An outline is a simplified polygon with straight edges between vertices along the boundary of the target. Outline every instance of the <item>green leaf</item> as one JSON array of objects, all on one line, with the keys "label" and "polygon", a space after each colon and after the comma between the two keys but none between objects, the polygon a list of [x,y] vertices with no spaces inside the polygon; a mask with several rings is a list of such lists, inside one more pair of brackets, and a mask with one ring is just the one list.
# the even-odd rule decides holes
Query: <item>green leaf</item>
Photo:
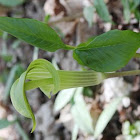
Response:
[{"label": "green leaf", "polygon": [[87,6],[89,7],[85,7],[83,12],[84,16],[87,21],[89,25],[90,28],[92,26],[94,13],[95,10],[93,6]]},{"label": "green leaf", "polygon": [[75,92],[76,88],[70,88],[72,89],[67,89],[60,91],[55,100],[54,107],[54,111],[57,112],[61,110],[66,104],[67,106],[68,101],[69,103],[72,98]]},{"label": "green leaf", "polygon": [[94,5],[96,9],[97,12],[102,19],[106,22],[111,22],[111,18],[107,7],[104,1],[105,0],[94,0]]},{"label": "green leaf", "polygon": [[[95,36],[94,36],[90,38],[85,42],[80,43],[77,47],[77,48],[81,48],[85,47],[95,39]],[[83,63],[76,54],[77,53],[73,53],[73,58],[74,56],[75,60],[77,60],[79,64],[84,65]]]},{"label": "green leaf", "polygon": [[128,30],[124,31],[117,30],[113,30],[98,36],[91,42],[85,46],[84,47],[76,48],[74,51],[74,57],[79,63],[88,67],[96,71],[103,72],[110,72],[115,71],[125,66],[129,61],[135,54],[137,50],[140,46],[140,33],[136,33]]},{"label": "green leaf", "polygon": [[121,102],[122,98],[123,97],[119,97],[114,99],[113,99],[109,105],[108,103],[108,105],[103,111],[99,117],[99,119],[97,121],[95,128],[94,137],[96,138],[100,137],[99,136],[103,131],[107,125],[108,123],[111,119],[115,113],[120,102]]},{"label": "green leaf", "polygon": [[137,1],[137,3],[133,4],[135,5],[133,10],[136,18],[137,18],[140,23],[140,10],[139,12],[140,0],[138,4],[138,1],[138,0]]},{"label": "green leaf", "polygon": [[0,122],[0,129],[2,129],[8,127],[8,126],[13,124],[17,121],[13,120],[15,121],[9,121],[6,119],[1,119]]},{"label": "green leaf", "polygon": [[0,0],[0,4],[1,4],[5,6],[11,7],[16,6],[21,4],[26,0]]},{"label": "green leaf", "polygon": [[123,14],[126,22],[128,23],[130,20],[131,13],[130,9],[129,2],[128,0],[120,0],[122,1],[123,9]]},{"label": "green leaf", "polygon": [[83,42],[79,44],[76,48],[80,48],[85,47],[93,41],[96,37],[97,36],[93,36],[89,38],[88,38],[86,42]]},{"label": "green leaf", "polygon": [[18,38],[23,40],[28,43],[32,45],[47,51],[55,51],[59,49],[64,49],[66,48],[64,43],[62,42],[60,38],[52,28],[51,28],[46,24],[36,20],[32,19],[26,19],[14,18],[4,17],[0,17],[0,29],[7,32],[12,35]]},{"label": "green leaf", "polygon": [[86,104],[82,96],[82,94],[83,88],[77,88],[75,94],[74,98],[73,96],[74,100],[74,104],[72,105],[71,112],[74,118],[75,122],[79,128],[83,130],[85,132],[89,134],[93,134],[94,130],[93,131],[92,119],[88,110],[87,109]]},{"label": "green leaf", "polygon": [[133,0],[135,1],[130,1],[130,6],[132,11],[135,11],[138,7],[140,4],[140,0]]},{"label": "green leaf", "polygon": [[140,21],[140,14],[139,9],[136,9],[134,13],[135,13],[135,17],[139,20],[137,21]]}]

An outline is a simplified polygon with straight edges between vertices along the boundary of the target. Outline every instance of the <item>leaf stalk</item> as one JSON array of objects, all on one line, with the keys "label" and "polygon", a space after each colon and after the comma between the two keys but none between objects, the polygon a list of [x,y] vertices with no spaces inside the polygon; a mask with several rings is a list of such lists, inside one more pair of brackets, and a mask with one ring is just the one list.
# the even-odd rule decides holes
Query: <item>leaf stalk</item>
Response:
[{"label": "leaf stalk", "polygon": [[73,50],[77,48],[75,46],[67,45],[66,46],[67,51],[68,50]]},{"label": "leaf stalk", "polygon": [[132,70],[134,71],[129,71],[119,72],[109,73],[105,73],[105,76],[108,78],[120,77],[127,76],[140,75],[140,70]]}]

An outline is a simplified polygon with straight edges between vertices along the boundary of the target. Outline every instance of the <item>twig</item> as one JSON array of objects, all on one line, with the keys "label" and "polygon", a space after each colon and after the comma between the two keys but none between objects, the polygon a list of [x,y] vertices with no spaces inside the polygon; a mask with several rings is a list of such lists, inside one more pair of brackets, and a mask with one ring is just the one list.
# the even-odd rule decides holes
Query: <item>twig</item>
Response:
[{"label": "twig", "polygon": [[72,15],[65,17],[62,18],[57,20],[51,21],[47,24],[52,25],[53,25],[58,23],[66,21],[64,22],[67,22],[73,20],[77,18],[83,17],[83,13],[82,12],[74,15]]}]

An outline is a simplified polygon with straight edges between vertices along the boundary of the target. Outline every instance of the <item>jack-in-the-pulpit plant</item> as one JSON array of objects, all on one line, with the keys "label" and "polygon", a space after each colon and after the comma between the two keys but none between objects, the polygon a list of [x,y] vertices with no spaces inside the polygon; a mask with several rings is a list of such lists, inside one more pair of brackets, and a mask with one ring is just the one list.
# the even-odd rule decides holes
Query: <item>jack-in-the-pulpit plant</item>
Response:
[{"label": "jack-in-the-pulpit plant", "polygon": [[91,86],[100,84],[104,79],[109,78],[121,76],[135,75],[140,74],[140,70],[129,71],[121,72],[114,72],[125,66],[131,58],[140,56],[136,52],[140,46],[140,33],[138,33],[128,30],[123,31],[119,30],[112,30],[96,37],[93,37],[86,42],[82,43],[76,47],[64,44],[60,38],[54,30],[46,24],[42,22],[36,20],[30,19],[25,19],[4,17],[0,17],[0,29],[7,32],[12,35],[27,42],[32,45],[44,50],[53,52],[59,49],[73,50],[73,56],[76,61],[80,64],[88,67],[92,70],[82,71],[72,71],[56,70],[52,64],[48,61],[43,59],[39,59],[32,62],[24,73],[16,80],[11,89],[11,99],[14,106],[17,111],[24,116],[33,120],[33,124],[32,133],[36,126],[35,118],[27,99],[25,91],[33,89],[38,88],[47,96],[51,98],[51,93],[54,94],[63,89]]}]

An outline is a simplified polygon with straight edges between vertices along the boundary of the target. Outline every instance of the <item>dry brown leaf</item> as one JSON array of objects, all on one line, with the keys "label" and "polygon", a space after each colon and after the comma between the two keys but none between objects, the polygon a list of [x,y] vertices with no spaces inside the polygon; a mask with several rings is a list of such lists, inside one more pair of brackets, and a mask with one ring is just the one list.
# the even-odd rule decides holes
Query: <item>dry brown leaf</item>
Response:
[{"label": "dry brown leaf", "polygon": [[6,7],[5,7],[1,5],[0,6],[0,16],[6,16],[7,12],[11,9]]},{"label": "dry brown leaf", "polygon": [[65,9],[63,5],[60,5],[62,4],[58,1],[60,0],[48,0],[45,2],[44,9],[45,13],[51,15],[51,16],[55,16],[61,13],[62,11],[65,15]]},{"label": "dry brown leaf", "polygon": [[60,0],[61,4],[63,4],[69,16],[70,15],[75,14],[81,12],[82,12],[83,8],[83,4],[85,0]]},{"label": "dry brown leaf", "polygon": [[100,109],[98,104],[96,103],[98,102],[93,102],[90,110],[90,113],[93,120],[93,126],[95,126],[100,114],[101,114],[102,110]]}]

